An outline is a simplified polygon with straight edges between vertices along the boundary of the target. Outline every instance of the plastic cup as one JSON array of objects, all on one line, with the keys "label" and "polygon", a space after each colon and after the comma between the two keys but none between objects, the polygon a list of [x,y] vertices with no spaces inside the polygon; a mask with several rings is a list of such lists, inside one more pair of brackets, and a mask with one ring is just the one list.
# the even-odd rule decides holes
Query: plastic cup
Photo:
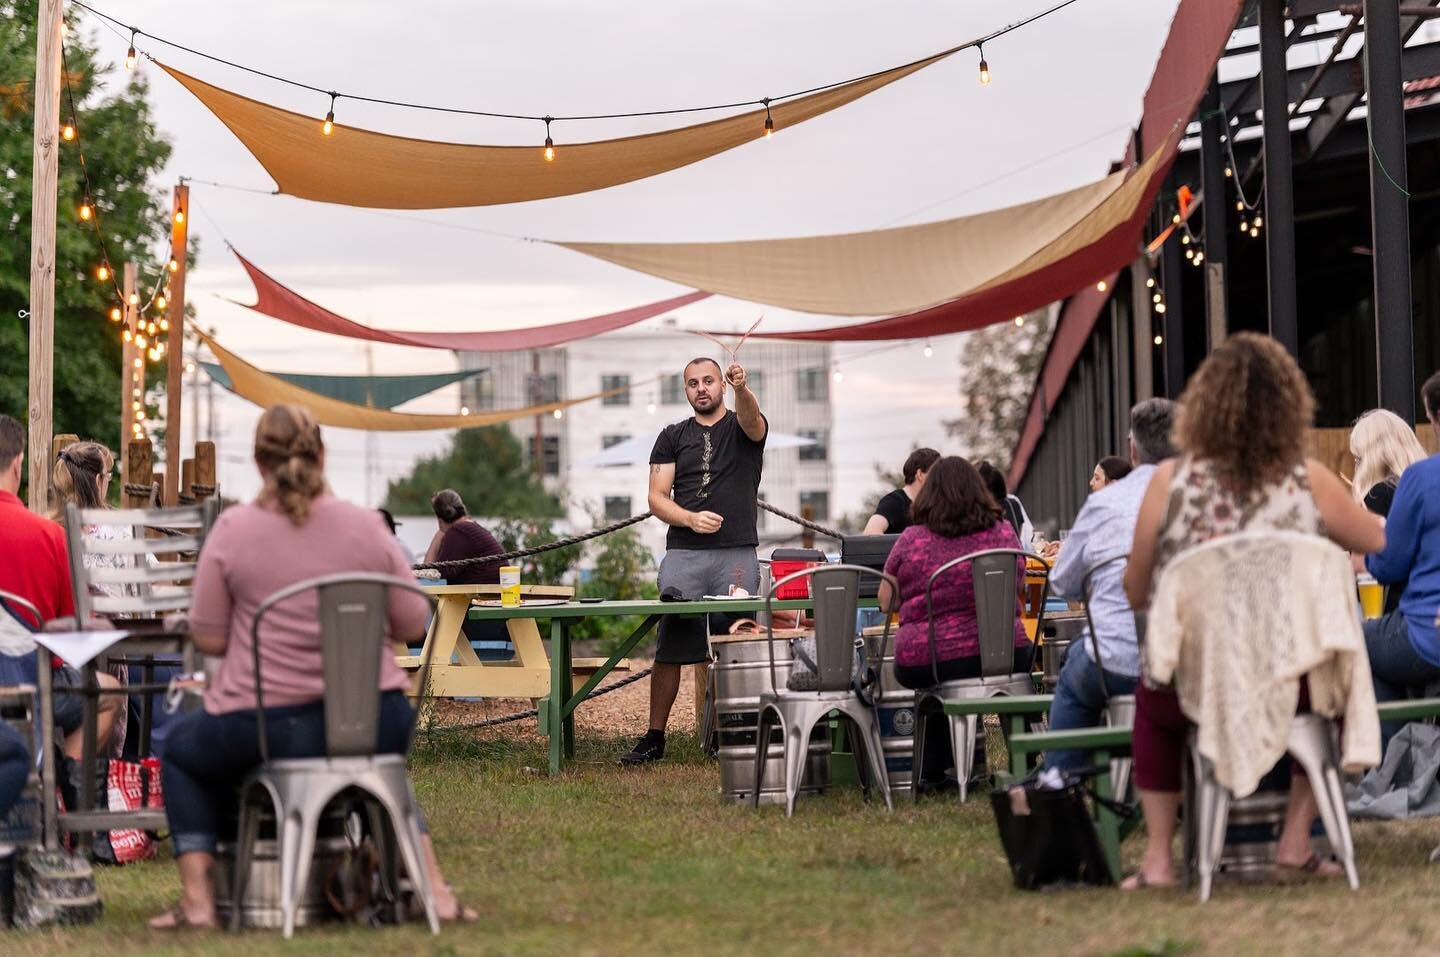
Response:
[{"label": "plastic cup", "polygon": [[518,607],[521,603],[521,593],[520,586],[521,568],[517,566],[502,566],[499,570],[499,574],[501,590],[501,607]]},{"label": "plastic cup", "polygon": [[1383,588],[1374,578],[1367,575],[1357,578],[1357,587],[1363,618],[1368,619],[1379,618],[1383,611],[1383,603],[1384,599]]}]

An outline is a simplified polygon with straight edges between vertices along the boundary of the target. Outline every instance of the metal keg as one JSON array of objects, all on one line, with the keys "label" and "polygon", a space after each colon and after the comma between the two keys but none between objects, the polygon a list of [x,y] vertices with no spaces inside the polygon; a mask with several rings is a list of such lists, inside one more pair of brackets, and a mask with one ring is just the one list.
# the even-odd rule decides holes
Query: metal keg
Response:
[{"label": "metal keg", "polygon": [[[716,662],[712,666],[715,684],[715,719],[719,742],[720,787],[723,798],[737,803],[750,799],[753,782],[760,694],[773,690],[769,667],[769,655],[764,635],[731,635],[711,637]],[[809,742],[809,755],[799,794],[821,793],[829,784],[830,743],[827,722],[820,721]],[[760,804],[785,803],[783,747],[779,728],[773,730],[761,785]],[[783,684],[790,667],[790,648],[787,640],[775,639],[774,646],[776,678]]]},{"label": "metal keg", "polygon": [[[255,842],[242,907],[242,928],[277,929],[284,925],[280,898],[280,868],[273,815],[267,810],[261,821],[259,839]],[[326,813],[320,825],[302,899],[296,913],[296,926],[305,926],[335,919],[336,915],[326,898],[325,884],[332,871],[343,859],[350,843],[344,834],[345,813],[337,806]],[[213,870],[217,919],[225,927],[230,918],[236,847],[234,841],[218,842]]]},{"label": "metal keg", "polygon": [[908,795],[912,786],[912,764],[916,694],[914,690],[901,686],[895,678],[893,652],[884,658],[880,672],[880,684],[878,705],[878,717],[890,789],[895,798]]},{"label": "metal keg", "polygon": [[1042,647],[1043,682],[1046,687],[1052,689],[1058,684],[1060,673],[1067,655],[1073,643],[1082,637],[1086,623],[1083,614],[1070,614],[1044,619],[1044,635]]}]

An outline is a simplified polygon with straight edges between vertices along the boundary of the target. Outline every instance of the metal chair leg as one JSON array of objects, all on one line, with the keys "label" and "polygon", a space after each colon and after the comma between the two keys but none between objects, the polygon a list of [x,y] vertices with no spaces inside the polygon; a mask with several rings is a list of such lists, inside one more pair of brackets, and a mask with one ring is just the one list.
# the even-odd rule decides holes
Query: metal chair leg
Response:
[{"label": "metal chair leg", "polygon": [[782,741],[784,757],[786,814],[787,818],[792,816],[805,765],[808,759],[810,731],[814,725],[808,720],[808,713],[802,711],[794,720],[782,720]]},{"label": "metal chair leg", "polygon": [[766,705],[761,708],[757,723],[755,764],[750,798],[752,808],[758,808],[765,770],[769,757],[771,731],[773,726],[771,716],[775,714],[773,706]]},{"label": "metal chair leg", "polygon": [[917,697],[914,709],[914,726],[911,757],[911,787],[912,803],[918,803],[920,785],[923,775],[925,752],[927,744],[926,728],[929,722],[926,705],[931,696],[923,695]]},{"label": "metal chair leg", "polygon": [[959,788],[959,802],[963,804],[967,801],[969,781],[974,769],[974,752],[977,738],[978,716],[973,715],[953,716],[949,719],[951,735],[951,740]]}]

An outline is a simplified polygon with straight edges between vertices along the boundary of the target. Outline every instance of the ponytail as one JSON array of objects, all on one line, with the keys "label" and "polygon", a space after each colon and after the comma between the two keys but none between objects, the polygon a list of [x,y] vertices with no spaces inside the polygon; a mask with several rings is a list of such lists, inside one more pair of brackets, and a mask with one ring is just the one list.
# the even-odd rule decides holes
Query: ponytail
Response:
[{"label": "ponytail", "polygon": [[51,481],[54,494],[52,519],[63,521],[65,506],[73,502],[79,509],[96,509],[106,507],[99,494],[99,479],[113,468],[115,458],[108,448],[97,442],[83,441],[70,444],[61,451],[52,470]]},{"label": "ponytail", "polygon": [[318,425],[307,410],[300,406],[281,404],[268,409],[260,418],[255,435],[255,457],[265,480],[257,501],[274,506],[296,526],[303,525],[308,518],[312,501],[327,490],[321,460],[324,448]]}]

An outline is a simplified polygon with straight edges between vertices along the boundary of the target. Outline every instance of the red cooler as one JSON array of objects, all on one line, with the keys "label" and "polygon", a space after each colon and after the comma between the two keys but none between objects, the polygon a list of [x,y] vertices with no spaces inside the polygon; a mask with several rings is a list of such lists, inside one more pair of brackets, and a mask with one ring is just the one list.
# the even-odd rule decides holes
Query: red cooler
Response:
[{"label": "red cooler", "polygon": [[[773,581],[777,581],[791,574],[813,566],[826,563],[826,559],[823,552],[813,549],[775,549],[771,556],[771,572]],[[775,596],[777,600],[791,600],[806,599],[810,597],[809,577],[787,583],[778,590]]]}]

